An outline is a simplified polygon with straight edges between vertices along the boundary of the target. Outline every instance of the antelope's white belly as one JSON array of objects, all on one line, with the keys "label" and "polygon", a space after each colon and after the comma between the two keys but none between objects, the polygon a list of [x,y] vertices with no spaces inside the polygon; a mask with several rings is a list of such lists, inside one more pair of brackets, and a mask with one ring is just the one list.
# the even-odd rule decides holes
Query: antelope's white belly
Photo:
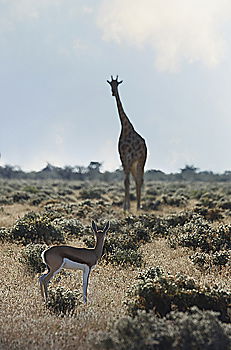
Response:
[{"label": "antelope's white belly", "polygon": [[63,263],[62,267],[68,269],[79,270],[83,270],[83,271],[87,268],[88,270],[89,266],[86,264],[82,264],[71,260],[67,258],[65,258],[63,259]]}]

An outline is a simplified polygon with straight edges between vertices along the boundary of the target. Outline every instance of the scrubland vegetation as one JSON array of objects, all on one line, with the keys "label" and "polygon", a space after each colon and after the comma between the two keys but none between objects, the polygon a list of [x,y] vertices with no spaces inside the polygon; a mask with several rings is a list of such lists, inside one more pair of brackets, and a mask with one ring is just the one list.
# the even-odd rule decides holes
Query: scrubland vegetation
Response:
[{"label": "scrubland vegetation", "polygon": [[[132,205],[131,212],[124,214],[122,207],[124,190],[121,182],[108,182],[17,179],[0,179],[0,215],[1,267],[0,349],[87,349],[143,350],[160,349],[231,349],[231,279],[230,275],[231,237],[231,188],[229,182],[146,182],[143,190],[142,209],[137,214],[134,188],[131,195]],[[91,226],[92,218],[100,226],[110,219],[111,226],[106,240],[102,259],[91,274],[89,288],[89,303],[85,306],[82,301],[82,289],[81,272],[63,271],[54,278],[49,286],[49,300],[45,305],[39,291],[38,278],[44,268],[40,253],[52,244],[67,244],[92,247],[94,242]]]}]

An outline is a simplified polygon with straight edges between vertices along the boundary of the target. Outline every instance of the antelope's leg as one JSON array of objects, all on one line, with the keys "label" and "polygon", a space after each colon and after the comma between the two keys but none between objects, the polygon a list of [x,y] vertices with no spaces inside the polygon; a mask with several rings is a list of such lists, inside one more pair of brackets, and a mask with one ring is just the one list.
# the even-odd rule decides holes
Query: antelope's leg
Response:
[{"label": "antelope's leg", "polygon": [[42,275],[39,277],[39,281],[41,294],[43,299],[45,300],[45,297],[44,284],[43,280],[45,276],[45,275],[46,274]]},{"label": "antelope's leg", "polygon": [[40,277],[39,279],[41,292],[42,296],[46,302],[48,298],[48,284],[53,277],[59,272],[60,272],[63,267],[64,263],[62,263],[60,267],[53,269],[50,266],[49,269],[48,273],[41,276]]},{"label": "antelope's leg", "polygon": [[87,302],[87,291],[89,279],[90,271],[91,269],[86,265],[83,271],[83,301],[85,305]]}]

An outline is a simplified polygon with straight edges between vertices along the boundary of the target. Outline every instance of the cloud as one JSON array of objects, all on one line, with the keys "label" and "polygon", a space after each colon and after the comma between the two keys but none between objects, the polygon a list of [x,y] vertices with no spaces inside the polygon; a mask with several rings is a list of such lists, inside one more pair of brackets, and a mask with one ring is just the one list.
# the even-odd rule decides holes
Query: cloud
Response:
[{"label": "cloud", "polygon": [[90,14],[93,10],[91,7],[83,6],[80,0],[15,0],[0,0],[0,28],[2,32],[6,31],[16,29],[18,24],[23,22],[35,22],[40,20],[44,17],[46,19],[59,16],[61,18],[65,18],[65,17],[70,19],[75,18],[75,19],[82,15]]},{"label": "cloud", "polygon": [[[20,46],[26,49],[21,52],[28,52],[28,47],[37,47],[30,53],[43,52],[45,54],[52,51],[54,55],[69,58],[86,52],[88,48],[86,37],[86,31],[81,30],[84,22],[86,24],[94,10],[92,7],[88,6],[81,0],[9,0],[0,0],[0,49],[3,44],[7,51],[13,50]],[[13,42],[17,38],[16,46]]]},{"label": "cloud", "polygon": [[223,34],[224,25],[231,17],[231,2],[227,0],[144,0],[112,0],[108,1],[104,0],[101,4],[98,15],[98,24],[102,31],[104,40],[116,42],[119,45],[126,44],[140,48],[151,47],[154,51],[154,58],[156,68],[161,71],[178,71],[183,63],[189,63],[200,62],[212,69],[223,60],[225,54],[226,44]]},{"label": "cloud", "polygon": [[[12,26],[18,23],[19,22],[27,20],[35,20],[39,18],[41,14],[42,11],[49,5],[49,1],[46,2],[45,0],[38,1],[32,0],[12,0],[10,1],[0,1],[1,19],[3,18],[7,18],[8,23],[12,23]],[[3,25],[3,30],[8,28],[5,28]]]}]

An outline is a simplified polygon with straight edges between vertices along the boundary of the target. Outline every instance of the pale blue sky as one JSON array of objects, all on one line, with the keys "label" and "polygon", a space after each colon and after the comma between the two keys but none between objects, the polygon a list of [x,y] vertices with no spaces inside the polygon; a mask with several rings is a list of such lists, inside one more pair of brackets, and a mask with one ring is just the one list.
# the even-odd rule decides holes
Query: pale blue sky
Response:
[{"label": "pale blue sky", "polygon": [[113,170],[120,166],[117,144],[120,131],[120,124],[114,99],[106,80],[117,73],[124,82],[120,86],[120,94],[126,112],[138,132],[146,139],[149,153],[146,169],[160,169],[166,172],[176,172],[186,164],[193,164],[203,170],[211,170],[218,172],[231,169],[231,87],[231,2],[226,0],[36,0],[0,0],[0,140],[1,164],[19,165],[25,170],[39,170],[49,162],[56,166],[73,165],[87,165],[92,161],[104,162],[104,169]]}]

